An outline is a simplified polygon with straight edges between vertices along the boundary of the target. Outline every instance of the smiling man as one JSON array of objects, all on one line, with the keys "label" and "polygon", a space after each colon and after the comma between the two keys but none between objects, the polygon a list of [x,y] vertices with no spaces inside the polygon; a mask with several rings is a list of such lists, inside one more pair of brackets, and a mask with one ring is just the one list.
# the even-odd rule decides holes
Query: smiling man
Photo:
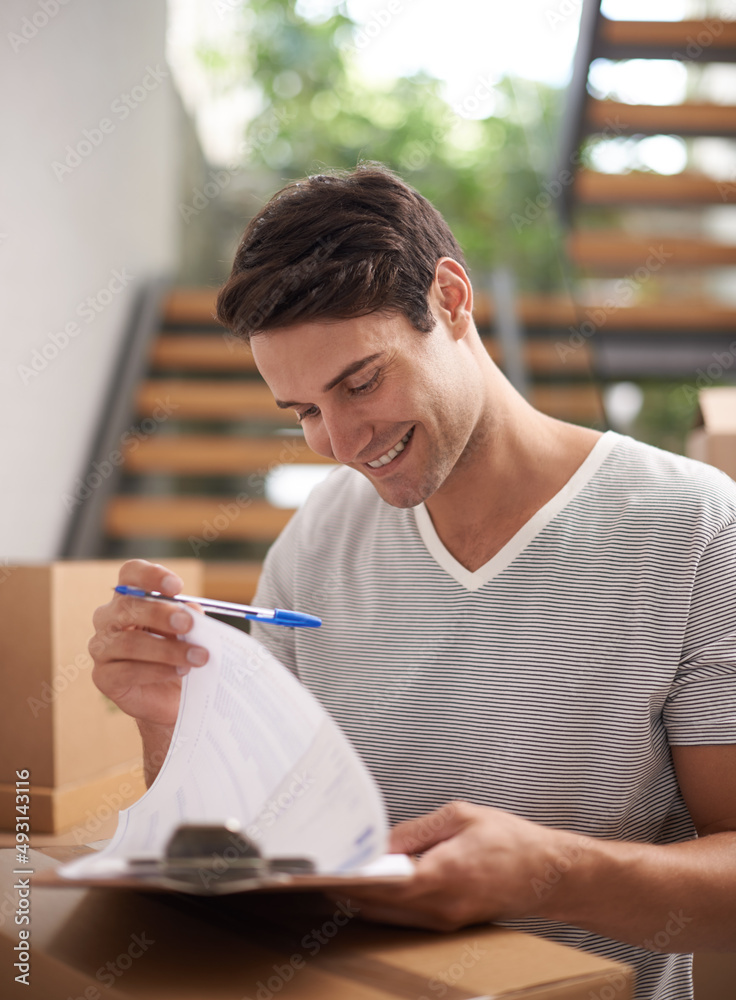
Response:
[{"label": "smiling man", "polygon": [[[442,930],[491,919],[631,963],[638,973],[638,999],[681,1000],[691,996],[689,951],[736,948],[736,486],[720,472],[610,432],[602,434],[541,415],[515,392],[485,352],[472,319],[472,290],[461,251],[442,218],[426,200],[385,170],[367,165],[347,175],[316,176],[283,189],[249,224],[218,302],[218,315],[233,332],[250,340],[256,363],[280,406],[294,409],[311,449],[342,464],[296,514],[268,554],[256,602],[319,614],[325,623],[319,631],[254,628],[254,633],[314,692],[350,738],[381,786],[394,827],[392,849],[422,854],[414,877],[401,889],[363,894],[363,915]],[[139,722],[151,779],[171,737],[182,673],[201,664],[206,654],[175,637],[191,627],[191,614],[158,601],[138,610],[137,627],[119,631],[131,600],[118,596],[97,612],[96,683]],[[174,595],[181,584],[162,567],[135,561],[124,566],[120,581]]]}]

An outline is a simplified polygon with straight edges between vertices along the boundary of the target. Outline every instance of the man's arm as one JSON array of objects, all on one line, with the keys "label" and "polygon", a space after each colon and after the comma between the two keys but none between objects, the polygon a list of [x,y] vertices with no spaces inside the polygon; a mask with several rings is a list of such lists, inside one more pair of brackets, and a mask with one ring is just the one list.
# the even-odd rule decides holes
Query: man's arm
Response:
[{"label": "man's arm", "polygon": [[736,745],[672,748],[679,781],[701,839],[667,845],[604,840],[542,826],[497,809],[453,802],[434,813],[400,824],[392,832],[391,850],[409,853],[424,852],[411,881],[387,891],[351,888],[350,896],[360,902],[363,917],[448,931],[475,922],[535,916],[554,919],[653,951],[736,950]]},{"label": "man's arm", "polygon": [[736,745],[671,747],[679,785],[700,839],[666,846],[590,839],[590,849],[583,852],[578,869],[572,869],[556,894],[551,894],[542,914],[630,943],[663,952],[687,952],[699,949],[736,951]]}]

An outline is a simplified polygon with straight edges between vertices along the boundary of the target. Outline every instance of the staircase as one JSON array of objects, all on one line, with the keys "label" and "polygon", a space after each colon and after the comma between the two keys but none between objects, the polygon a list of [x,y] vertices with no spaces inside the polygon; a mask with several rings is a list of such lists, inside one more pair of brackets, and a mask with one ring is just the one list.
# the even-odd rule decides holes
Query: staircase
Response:
[{"label": "staircase", "polygon": [[[570,88],[558,176],[574,177],[559,198],[569,229],[567,252],[577,270],[576,297],[579,303],[609,303],[589,340],[595,366],[601,377],[678,375],[691,380],[725,351],[736,352],[736,316],[733,275],[728,270],[736,267],[736,216],[724,217],[722,207],[736,204],[736,104],[722,103],[722,95],[707,85],[709,66],[736,62],[736,23],[713,16],[697,21],[615,21],[600,14],[600,0],[585,0],[573,79]],[[595,60],[608,60],[616,69],[632,59],[674,61],[687,69],[686,100],[674,105],[628,103],[595,90],[602,78]],[[685,147],[686,161],[681,172],[668,174],[633,168],[638,142],[654,136],[677,137]],[[648,319],[635,334],[620,335],[609,320],[621,304],[648,310]],[[623,162],[618,172],[600,170],[602,154],[610,143],[618,144]],[[724,173],[724,158],[731,161],[732,169]],[[652,62],[652,72],[662,72],[661,64]],[[718,151],[711,140],[720,140]],[[629,149],[621,151],[628,138]]]}]

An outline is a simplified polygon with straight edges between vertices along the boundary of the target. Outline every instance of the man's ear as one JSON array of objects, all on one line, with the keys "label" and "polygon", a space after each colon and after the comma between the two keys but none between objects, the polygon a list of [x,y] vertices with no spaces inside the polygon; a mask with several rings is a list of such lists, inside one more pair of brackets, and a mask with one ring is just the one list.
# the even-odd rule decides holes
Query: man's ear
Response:
[{"label": "man's ear", "polygon": [[430,291],[434,306],[444,314],[445,321],[450,325],[457,340],[462,339],[472,326],[473,298],[472,286],[465,270],[456,260],[444,256],[436,264],[434,281]]}]

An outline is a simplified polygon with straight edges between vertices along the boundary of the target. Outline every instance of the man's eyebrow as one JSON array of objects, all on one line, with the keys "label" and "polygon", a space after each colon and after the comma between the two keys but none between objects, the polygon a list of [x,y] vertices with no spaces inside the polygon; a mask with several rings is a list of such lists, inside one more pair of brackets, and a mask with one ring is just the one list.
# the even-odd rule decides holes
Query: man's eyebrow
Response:
[{"label": "man's eyebrow", "polygon": [[[372,362],[378,360],[382,355],[382,351],[365,357],[350,364],[324,386],[322,392],[327,393],[345,379],[358,372]],[[296,401],[282,401],[277,399],[275,402],[278,407],[284,409],[299,405],[304,405]]]}]

